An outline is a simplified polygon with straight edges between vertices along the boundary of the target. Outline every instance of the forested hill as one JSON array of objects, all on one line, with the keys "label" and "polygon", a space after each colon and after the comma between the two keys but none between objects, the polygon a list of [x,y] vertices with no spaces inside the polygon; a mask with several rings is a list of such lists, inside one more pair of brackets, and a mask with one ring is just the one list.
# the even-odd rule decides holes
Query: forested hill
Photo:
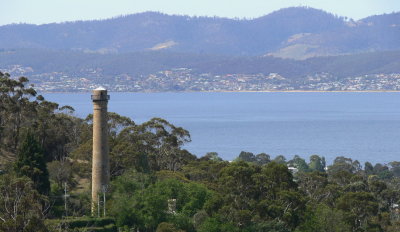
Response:
[{"label": "forested hill", "polygon": [[400,73],[400,51],[390,51],[326,57],[317,57],[299,61],[295,60],[277,58],[269,56],[259,57],[233,56],[221,56],[187,53],[177,53],[165,51],[152,51],[116,54],[107,54],[85,53],[73,51],[59,51],[36,49],[22,49],[20,50],[6,50],[0,51],[0,68],[13,67],[17,64],[29,69],[29,73],[20,73],[21,75],[30,76],[36,74],[53,73],[57,72],[66,74],[70,76],[87,76],[89,70],[98,70],[102,77],[112,78],[118,75],[125,74],[132,76],[146,75],[177,68],[191,68],[194,73],[228,74],[255,74],[262,73],[267,75],[271,73],[278,73],[289,78],[302,77],[319,73],[329,73],[336,77],[345,77],[372,74],[383,74]]},{"label": "forested hill", "polygon": [[169,15],[152,12],[129,15],[106,20],[84,21],[40,25],[14,24],[0,27],[0,48],[6,49],[25,48],[38,48],[71,50],[104,53],[136,52],[150,50],[166,50],[176,52],[229,55],[262,55],[269,54],[281,57],[298,58],[304,58],[322,55],[331,55],[400,49],[400,26],[399,21],[400,13],[376,16],[357,21],[350,20],[316,9],[301,7],[293,7],[280,10],[256,19],[230,19],[213,17],[196,17]]}]

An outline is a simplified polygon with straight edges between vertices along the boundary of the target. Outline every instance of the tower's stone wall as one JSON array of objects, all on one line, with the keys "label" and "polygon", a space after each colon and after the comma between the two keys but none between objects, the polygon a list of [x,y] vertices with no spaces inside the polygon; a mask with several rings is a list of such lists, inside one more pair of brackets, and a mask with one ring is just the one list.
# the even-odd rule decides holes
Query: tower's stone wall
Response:
[{"label": "tower's stone wall", "polygon": [[108,186],[110,177],[109,164],[108,132],[107,123],[108,120],[107,115],[107,108],[109,97],[107,94],[107,90],[100,88],[92,91],[93,111],[93,146],[92,169],[92,214],[95,214],[97,208],[99,204],[100,195],[105,189]]}]

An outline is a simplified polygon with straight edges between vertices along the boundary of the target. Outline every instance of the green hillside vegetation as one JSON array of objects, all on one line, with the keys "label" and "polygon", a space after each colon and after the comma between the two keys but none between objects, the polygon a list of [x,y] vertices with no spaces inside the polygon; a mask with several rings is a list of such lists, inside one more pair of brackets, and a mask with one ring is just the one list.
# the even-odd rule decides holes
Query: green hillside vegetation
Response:
[{"label": "green hillside vegetation", "polygon": [[[7,155],[8,159],[2,159],[0,181],[0,231],[14,232],[51,231],[200,231],[206,232],[257,231],[295,232],[322,231],[400,231],[399,201],[400,197],[400,162],[392,162],[386,165],[366,163],[362,165],[356,160],[339,156],[328,166],[323,157],[313,155],[307,160],[297,156],[288,161],[284,156],[270,157],[267,153],[255,154],[248,152],[241,152],[236,159],[230,162],[222,160],[215,151],[198,157],[181,148],[184,144],[190,142],[190,131],[175,126],[160,117],[141,124],[135,123],[132,119],[113,113],[109,113],[109,134],[111,177],[110,189],[106,196],[106,217],[102,214],[90,217],[90,179],[92,135],[92,116],[88,115],[85,119],[73,117],[74,108],[47,101],[29,86],[27,78],[11,79],[8,74],[0,73],[0,157]],[[51,188],[46,190],[47,180]],[[68,195],[64,196],[65,186]]]}]

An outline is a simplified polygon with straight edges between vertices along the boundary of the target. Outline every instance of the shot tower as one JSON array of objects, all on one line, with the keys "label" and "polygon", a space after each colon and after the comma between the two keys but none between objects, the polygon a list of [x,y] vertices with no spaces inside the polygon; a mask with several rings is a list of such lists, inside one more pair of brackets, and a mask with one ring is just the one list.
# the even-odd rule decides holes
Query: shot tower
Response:
[{"label": "shot tower", "polygon": [[92,169],[92,206],[91,204],[92,215],[99,214],[100,210],[100,199],[102,194],[104,195],[105,192],[109,183],[110,176],[109,163],[108,131],[107,120],[108,122],[107,113],[107,109],[108,101],[110,97],[107,93],[106,89],[100,87],[92,91],[91,98],[93,102],[93,146]]}]

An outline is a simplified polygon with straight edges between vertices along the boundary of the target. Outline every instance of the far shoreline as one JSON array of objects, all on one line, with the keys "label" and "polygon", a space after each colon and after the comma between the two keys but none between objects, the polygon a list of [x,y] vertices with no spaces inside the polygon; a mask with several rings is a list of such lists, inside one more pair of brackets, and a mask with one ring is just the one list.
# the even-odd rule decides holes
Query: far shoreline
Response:
[{"label": "far shoreline", "polygon": [[[109,93],[400,93],[400,90],[353,90],[334,90],[330,91],[316,90],[270,90],[255,91],[246,90],[242,91],[142,91],[138,92],[130,91],[109,91]],[[42,91],[37,91],[37,93],[42,94],[56,94],[54,93],[61,94],[61,93],[68,94],[89,94],[92,92],[90,91]]]}]

